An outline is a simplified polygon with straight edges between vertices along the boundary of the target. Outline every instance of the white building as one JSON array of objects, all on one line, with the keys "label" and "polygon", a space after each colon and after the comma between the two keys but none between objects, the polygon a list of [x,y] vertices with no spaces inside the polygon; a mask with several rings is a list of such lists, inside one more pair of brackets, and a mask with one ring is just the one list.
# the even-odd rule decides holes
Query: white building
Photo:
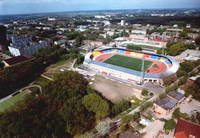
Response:
[{"label": "white building", "polygon": [[121,20],[121,24],[120,22],[121,26],[125,26],[125,20]]}]

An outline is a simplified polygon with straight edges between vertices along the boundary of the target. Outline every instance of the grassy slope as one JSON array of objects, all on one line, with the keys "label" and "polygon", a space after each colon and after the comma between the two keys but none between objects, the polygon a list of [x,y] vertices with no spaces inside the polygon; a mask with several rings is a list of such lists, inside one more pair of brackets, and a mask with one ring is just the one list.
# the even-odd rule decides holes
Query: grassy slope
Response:
[{"label": "grassy slope", "polygon": [[29,94],[25,91],[26,92],[22,92],[13,97],[12,97],[9,99],[1,103],[0,104],[0,112],[4,112],[6,110],[10,108],[14,105],[19,101],[20,101],[24,99],[26,95],[27,95]]}]

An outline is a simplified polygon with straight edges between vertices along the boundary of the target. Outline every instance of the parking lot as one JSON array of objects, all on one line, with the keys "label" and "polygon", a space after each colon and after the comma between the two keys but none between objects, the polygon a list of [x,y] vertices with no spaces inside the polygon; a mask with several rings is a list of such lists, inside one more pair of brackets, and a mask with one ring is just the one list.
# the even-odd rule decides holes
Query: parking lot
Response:
[{"label": "parking lot", "polygon": [[194,113],[196,111],[200,112],[200,102],[199,102],[194,99],[193,98],[191,102],[184,102],[177,107],[179,107],[181,112],[186,113],[190,116],[193,114],[191,113]]},{"label": "parking lot", "polygon": [[111,80],[111,79],[100,76],[94,76],[92,79],[91,83],[90,83],[92,88],[93,88],[99,92],[106,98],[112,102],[115,103],[123,99],[128,99],[134,96],[139,97],[140,97],[141,91],[141,89],[135,88],[135,87],[128,84],[123,83],[118,81]]}]

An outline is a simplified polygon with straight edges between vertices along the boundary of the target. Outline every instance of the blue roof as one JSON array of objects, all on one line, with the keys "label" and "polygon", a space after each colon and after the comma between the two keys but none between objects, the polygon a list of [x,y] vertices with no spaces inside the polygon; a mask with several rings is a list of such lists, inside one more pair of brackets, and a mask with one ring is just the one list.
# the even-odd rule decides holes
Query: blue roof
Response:
[{"label": "blue roof", "polygon": [[177,102],[167,97],[162,99],[161,99],[155,102],[155,104],[156,104],[163,108],[167,110],[170,110],[176,106]]}]

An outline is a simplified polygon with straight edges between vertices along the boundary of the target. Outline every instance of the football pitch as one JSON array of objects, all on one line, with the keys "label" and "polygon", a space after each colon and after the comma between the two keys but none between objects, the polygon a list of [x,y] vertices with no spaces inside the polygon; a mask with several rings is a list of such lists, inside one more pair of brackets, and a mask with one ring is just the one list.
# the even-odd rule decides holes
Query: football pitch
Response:
[{"label": "football pitch", "polygon": [[[141,72],[142,70],[141,65],[142,67],[142,59],[140,59],[124,56],[119,55],[115,55],[110,58],[104,61],[104,63],[110,64],[113,65],[122,67],[137,71]],[[144,61],[144,71],[145,71],[151,66],[153,62],[151,61]]]}]

